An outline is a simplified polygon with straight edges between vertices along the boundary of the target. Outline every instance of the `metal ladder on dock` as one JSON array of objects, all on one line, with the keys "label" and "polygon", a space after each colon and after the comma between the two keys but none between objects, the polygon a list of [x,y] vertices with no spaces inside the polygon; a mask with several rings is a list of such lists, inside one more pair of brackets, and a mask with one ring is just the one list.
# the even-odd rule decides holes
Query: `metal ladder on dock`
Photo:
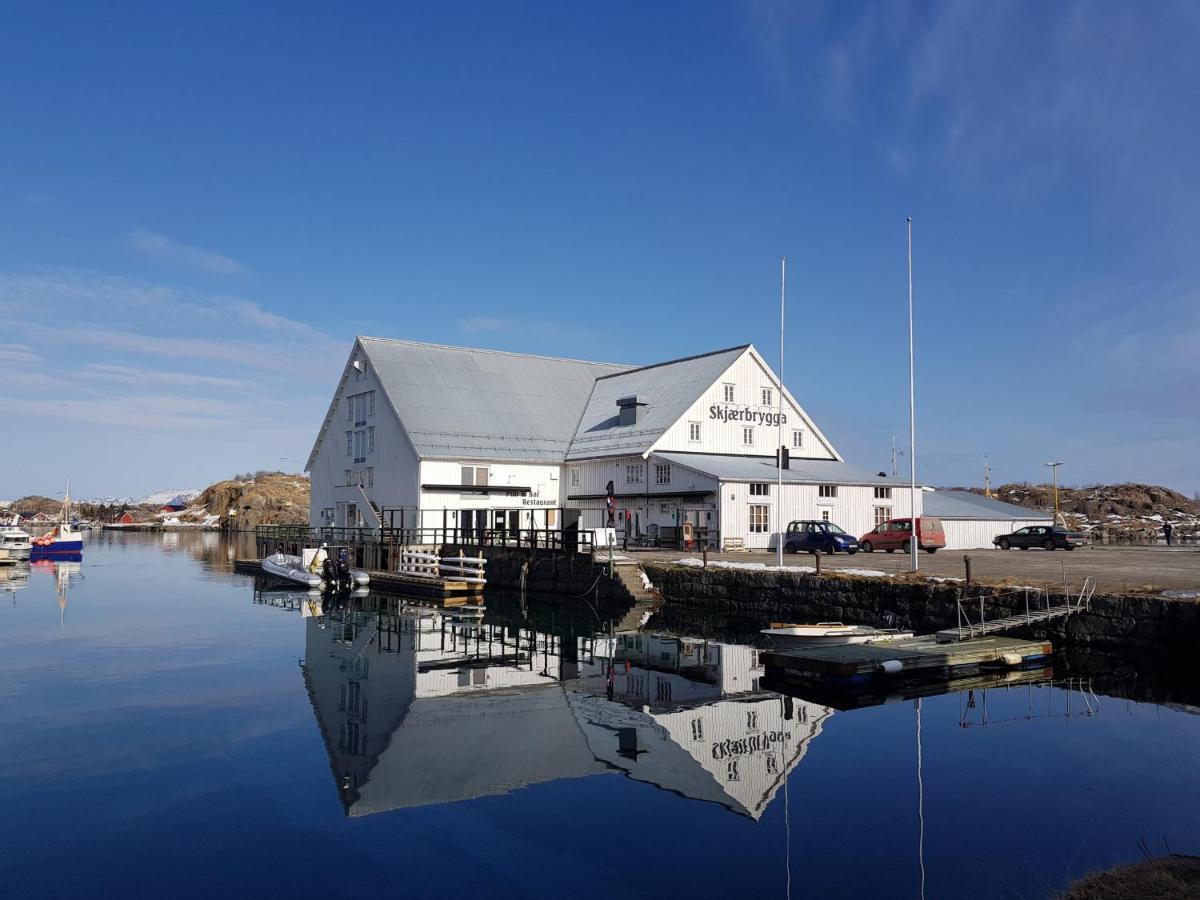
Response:
[{"label": "metal ladder on dock", "polygon": [[1030,589],[1024,589],[1026,612],[986,620],[985,600],[1013,595],[1016,591],[996,595],[991,598],[979,597],[978,622],[972,621],[972,611],[965,605],[961,595],[957,601],[958,626],[936,632],[935,639],[937,643],[954,643],[1066,617],[1090,608],[1090,601],[1096,589],[1094,579],[1089,575],[1084,581],[1079,593],[1075,598],[1066,592],[1063,604],[1051,606],[1049,589],[1043,592],[1044,605],[1040,608],[1030,602]]}]

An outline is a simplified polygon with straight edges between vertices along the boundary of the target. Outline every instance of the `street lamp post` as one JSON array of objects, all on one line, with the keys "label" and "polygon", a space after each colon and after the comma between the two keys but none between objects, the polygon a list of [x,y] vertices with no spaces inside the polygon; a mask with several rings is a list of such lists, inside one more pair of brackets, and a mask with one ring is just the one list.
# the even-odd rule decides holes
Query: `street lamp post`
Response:
[{"label": "street lamp post", "polygon": [[1054,521],[1056,525],[1060,523],[1059,500],[1057,477],[1057,470],[1059,466],[1063,465],[1063,461],[1055,461],[1053,462],[1044,462],[1045,466],[1051,468],[1052,472],[1054,496]]}]

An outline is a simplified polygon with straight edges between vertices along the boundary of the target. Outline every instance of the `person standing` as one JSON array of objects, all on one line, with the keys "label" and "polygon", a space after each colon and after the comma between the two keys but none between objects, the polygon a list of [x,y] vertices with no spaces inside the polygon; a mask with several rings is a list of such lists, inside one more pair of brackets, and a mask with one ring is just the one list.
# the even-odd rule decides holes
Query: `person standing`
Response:
[{"label": "person standing", "polygon": [[1173,532],[1173,527],[1169,521],[1163,524],[1163,531],[1166,543],[1168,547],[1172,546]]}]

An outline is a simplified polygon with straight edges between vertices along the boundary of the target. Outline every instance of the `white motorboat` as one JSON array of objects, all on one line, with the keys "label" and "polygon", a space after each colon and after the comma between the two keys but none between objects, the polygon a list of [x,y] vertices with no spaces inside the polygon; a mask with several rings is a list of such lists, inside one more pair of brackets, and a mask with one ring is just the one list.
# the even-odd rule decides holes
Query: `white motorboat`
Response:
[{"label": "white motorboat", "polygon": [[[261,564],[264,572],[275,577],[314,588],[321,588],[325,582],[320,574],[324,560],[324,549],[312,555],[307,566],[303,557],[279,553],[264,558]],[[350,569],[351,581],[360,586],[369,584],[369,574],[364,570]],[[307,558],[311,551],[305,551]]]},{"label": "white motorboat", "polygon": [[31,556],[31,536],[26,532],[18,527],[12,525],[0,527],[0,564],[14,563],[29,560]]},{"label": "white motorboat", "polygon": [[771,623],[771,628],[761,630],[761,634],[768,635],[774,644],[781,648],[826,646],[873,643],[899,640],[913,637],[913,632],[894,629],[883,629],[861,625],[849,625],[839,622],[821,622],[812,624]]}]

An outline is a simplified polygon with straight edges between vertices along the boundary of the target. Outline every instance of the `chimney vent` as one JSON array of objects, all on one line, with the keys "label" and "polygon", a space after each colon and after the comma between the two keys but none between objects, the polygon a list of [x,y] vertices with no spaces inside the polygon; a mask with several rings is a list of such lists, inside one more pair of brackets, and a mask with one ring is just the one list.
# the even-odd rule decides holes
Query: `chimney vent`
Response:
[{"label": "chimney vent", "polygon": [[622,426],[637,424],[644,416],[643,409],[648,405],[637,394],[617,399],[617,404],[619,412],[618,424]]}]

